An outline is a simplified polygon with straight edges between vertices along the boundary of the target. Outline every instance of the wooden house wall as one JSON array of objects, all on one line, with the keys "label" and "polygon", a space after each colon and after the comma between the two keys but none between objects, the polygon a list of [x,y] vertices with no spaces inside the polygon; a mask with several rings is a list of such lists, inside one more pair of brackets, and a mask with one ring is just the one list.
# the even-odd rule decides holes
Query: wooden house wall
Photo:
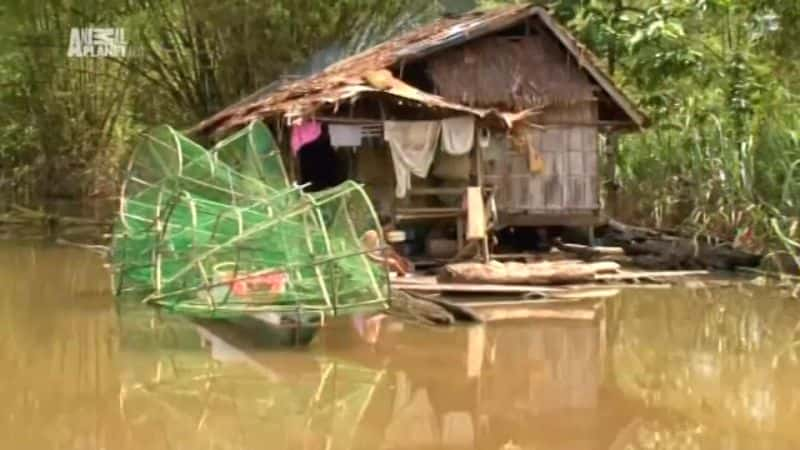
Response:
[{"label": "wooden house wall", "polygon": [[[492,127],[492,137],[489,147],[483,150],[484,183],[494,187],[498,211],[502,215],[515,215],[528,218],[550,218],[551,224],[577,224],[565,218],[569,215],[594,215],[599,209],[599,192],[597,102],[583,102],[572,106],[552,107],[537,115],[526,126],[515,128],[510,135],[500,128]],[[380,215],[392,215],[397,207],[413,208],[458,206],[442,200],[458,201],[456,197],[441,198],[413,196],[400,200],[394,198],[394,171],[388,147],[381,139],[372,139],[353,154],[353,160],[349,176],[364,184]],[[412,185],[416,188],[450,186],[447,181],[436,178],[432,173],[426,180],[413,177]],[[538,152],[544,160],[544,170],[539,173],[531,173],[529,162],[532,150]],[[492,125],[479,120],[478,127]],[[516,224],[540,224],[523,221]],[[469,175],[475,181],[476,173]],[[477,155],[473,150],[471,159]],[[457,184],[470,184],[466,181]]]},{"label": "wooden house wall", "polygon": [[[491,147],[484,156],[487,183],[496,187],[497,208],[502,212],[536,215],[583,213],[596,211],[599,207],[597,140],[597,103],[583,103],[568,107],[552,108],[539,115],[527,126],[515,129],[505,144],[493,142]],[[538,152],[544,161],[544,169],[538,173],[531,172],[529,161],[533,152]]]}]

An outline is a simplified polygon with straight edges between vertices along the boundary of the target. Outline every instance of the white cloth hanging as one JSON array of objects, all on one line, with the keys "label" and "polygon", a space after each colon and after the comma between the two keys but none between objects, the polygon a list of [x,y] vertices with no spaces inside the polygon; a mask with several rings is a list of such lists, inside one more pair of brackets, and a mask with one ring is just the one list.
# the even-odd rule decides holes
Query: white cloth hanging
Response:
[{"label": "white cloth hanging", "polygon": [[411,174],[421,178],[427,177],[433,160],[441,131],[441,121],[385,121],[384,126],[384,139],[389,143],[396,177],[396,196],[403,199],[411,185]]},{"label": "white cloth hanging", "polygon": [[474,143],[475,127],[475,120],[473,116],[461,116],[459,117],[448,118],[442,120],[442,147],[445,152],[452,155],[463,155],[468,153],[472,148]]},{"label": "white cloth hanging", "polygon": [[363,134],[363,126],[355,124],[329,124],[328,129],[330,137],[331,146],[336,147],[357,147],[361,146]]}]

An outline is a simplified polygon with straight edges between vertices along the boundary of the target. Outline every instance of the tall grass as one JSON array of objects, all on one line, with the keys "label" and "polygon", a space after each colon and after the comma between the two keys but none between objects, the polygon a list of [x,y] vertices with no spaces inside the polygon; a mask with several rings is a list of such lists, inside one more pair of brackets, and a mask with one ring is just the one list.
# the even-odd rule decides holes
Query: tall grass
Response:
[{"label": "tall grass", "polygon": [[758,251],[772,250],[780,259],[800,265],[800,117],[792,111],[800,111],[795,105],[784,105],[779,109],[772,109],[756,114],[748,120],[744,134],[739,133],[730,115],[703,114],[690,110],[680,111],[681,120],[674,126],[656,128],[641,135],[625,138],[620,148],[619,175],[625,197],[636,198],[635,208],[622,213],[658,227],[681,227],[699,233],[710,234],[730,239],[742,247]]}]

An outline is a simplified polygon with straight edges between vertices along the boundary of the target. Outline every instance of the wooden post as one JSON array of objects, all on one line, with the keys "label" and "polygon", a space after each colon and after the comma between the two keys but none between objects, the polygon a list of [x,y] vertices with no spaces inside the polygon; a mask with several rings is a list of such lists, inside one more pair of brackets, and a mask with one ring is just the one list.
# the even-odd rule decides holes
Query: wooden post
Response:
[{"label": "wooden post", "polygon": [[[485,203],[484,196],[485,192],[484,185],[483,162],[483,152],[481,146],[477,145],[475,150],[476,156],[476,173],[478,188],[480,186],[482,203],[485,210]],[[488,263],[490,261],[491,257],[488,241],[488,237],[489,229],[487,228],[482,241],[482,251],[481,251],[484,263]]]},{"label": "wooden post", "polygon": [[458,217],[456,222],[457,236],[457,247],[460,252],[464,247],[464,241],[465,231],[464,220],[463,215]]},{"label": "wooden post", "polygon": [[609,216],[615,217],[618,212],[617,208],[618,204],[618,190],[616,169],[618,145],[619,141],[617,133],[610,131],[607,136],[605,152],[606,156],[606,183],[607,189],[606,191],[607,199],[606,211]]}]

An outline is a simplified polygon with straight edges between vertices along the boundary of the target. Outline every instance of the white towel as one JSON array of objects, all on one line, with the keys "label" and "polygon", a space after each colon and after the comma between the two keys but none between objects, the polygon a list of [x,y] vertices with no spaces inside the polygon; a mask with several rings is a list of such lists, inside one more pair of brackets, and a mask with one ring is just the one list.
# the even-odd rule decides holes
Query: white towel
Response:
[{"label": "white towel", "polygon": [[411,185],[411,174],[421,178],[427,177],[433,161],[441,130],[441,121],[385,121],[384,126],[384,139],[389,143],[396,177],[396,196],[403,199]]},{"label": "white towel", "polygon": [[472,148],[474,143],[475,125],[475,120],[473,116],[462,116],[460,117],[455,117],[442,120],[442,146],[444,151],[452,155],[463,155],[469,152]]},{"label": "white towel", "polygon": [[336,147],[357,147],[361,146],[363,131],[363,127],[360,125],[346,124],[329,124],[328,128],[330,137],[331,146]]}]

